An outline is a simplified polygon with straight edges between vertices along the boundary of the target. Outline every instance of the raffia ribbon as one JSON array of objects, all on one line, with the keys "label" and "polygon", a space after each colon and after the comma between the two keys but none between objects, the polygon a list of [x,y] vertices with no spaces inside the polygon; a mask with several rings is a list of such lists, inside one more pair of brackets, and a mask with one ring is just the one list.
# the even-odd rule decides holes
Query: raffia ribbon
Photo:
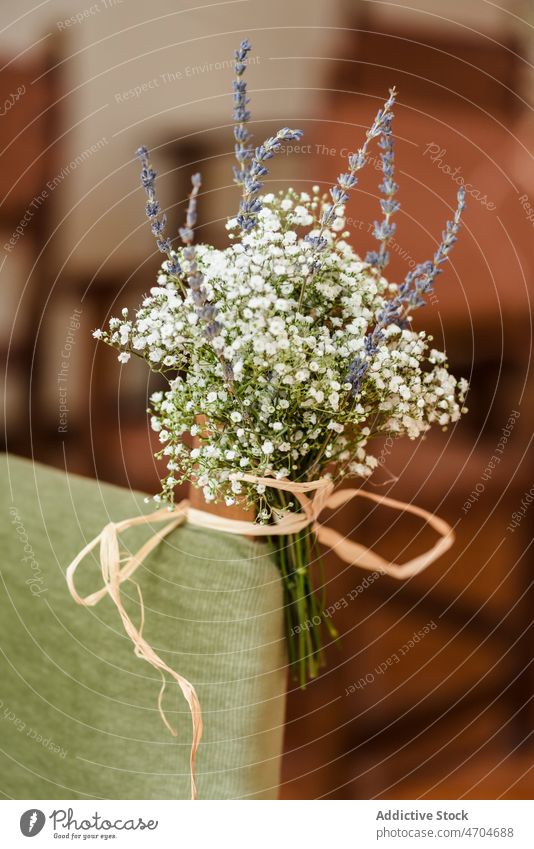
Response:
[{"label": "raffia ribbon", "polygon": [[[120,584],[129,579],[149,554],[168,534],[185,521],[202,528],[221,531],[232,534],[254,536],[273,536],[293,534],[310,526],[320,542],[334,551],[345,562],[368,570],[377,571],[398,579],[408,578],[422,571],[450,548],[454,541],[454,532],[446,522],[432,513],[413,505],[358,489],[342,489],[335,491],[333,484],[327,477],[303,483],[246,474],[235,475],[240,481],[272,487],[294,495],[301,505],[302,511],[285,515],[274,525],[258,525],[251,521],[230,519],[193,508],[185,500],[174,506],[172,510],[165,509],[106,525],[100,534],[83,548],[67,568],[66,579],[70,594],[79,605],[94,606],[108,594],[117,608],[125,630],[132,641],[135,654],[149,663],[161,673],[163,680],[158,699],[158,707],[162,720],[173,736],[177,733],[168,722],[162,707],[166,672],[177,682],[189,706],[192,718],[193,734],[190,756],[191,798],[197,799],[195,760],[203,729],[202,716],[198,696],[190,682],[166,664],[143,637],[144,611],[141,592],[138,587],[141,610],[141,624],[136,628],[122,604]],[[387,507],[421,517],[437,532],[440,538],[430,549],[401,565],[387,560],[365,547],[344,537],[340,533],[317,521],[323,509],[334,509],[350,501],[357,495]],[[74,584],[74,575],[79,563],[100,543],[100,560],[104,587],[84,598],[79,595]],[[133,526],[165,522],[162,529],[153,534],[141,548],[121,565],[119,535]]]}]

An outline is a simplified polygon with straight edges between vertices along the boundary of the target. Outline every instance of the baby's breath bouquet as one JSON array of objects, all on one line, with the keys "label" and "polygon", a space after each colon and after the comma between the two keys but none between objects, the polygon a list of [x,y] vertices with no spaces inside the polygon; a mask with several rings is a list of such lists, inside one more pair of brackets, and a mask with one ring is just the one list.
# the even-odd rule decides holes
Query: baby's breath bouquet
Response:
[{"label": "baby's breath bouquet", "polygon": [[[234,91],[235,182],[243,188],[239,212],[226,223],[229,245],[223,249],[193,242],[200,175],[194,174],[185,225],[179,231],[181,246],[174,246],[166,234],[166,219],[155,196],[155,176],[144,146],[137,153],[142,165],[141,180],[148,197],[146,211],[159,248],[166,256],[154,286],[133,317],[124,309],[121,317],[111,319],[108,331],[93,334],[119,350],[119,360],[125,364],[132,354],[145,359],[151,369],[166,377],[168,388],[151,396],[152,429],[158,433],[168,472],[156,501],[172,504],[175,486],[187,480],[202,489],[207,502],[239,503],[253,511],[257,523],[273,524],[300,506],[287,492],[243,480],[243,474],[307,482],[327,475],[334,483],[348,476],[367,478],[379,463],[368,448],[376,437],[421,437],[434,423],[444,428],[459,418],[468,384],[449,373],[445,354],[433,348],[427,333],[411,330],[411,312],[422,305],[456,238],[465,200],[460,191],[457,209],[432,260],[417,265],[400,284],[389,282],[383,274],[388,261],[388,243],[396,229],[391,217],[397,212],[392,125],[395,90],[378,113],[360,149],[348,158],[348,167],[324,196],[316,185],[309,192],[287,191],[262,194],[268,162],[285,144],[301,137],[301,131],[284,128],[256,148],[251,145],[247,92],[244,74],[250,44],[244,40],[236,52]],[[314,532],[309,527],[290,536],[271,537],[284,587],[290,663],[301,684],[314,677],[322,662],[321,625],[331,621],[322,615],[309,566],[320,558]],[[348,241],[344,209],[375,138],[380,146],[383,175],[380,204],[383,220],[374,224],[377,249],[360,258]]]}]

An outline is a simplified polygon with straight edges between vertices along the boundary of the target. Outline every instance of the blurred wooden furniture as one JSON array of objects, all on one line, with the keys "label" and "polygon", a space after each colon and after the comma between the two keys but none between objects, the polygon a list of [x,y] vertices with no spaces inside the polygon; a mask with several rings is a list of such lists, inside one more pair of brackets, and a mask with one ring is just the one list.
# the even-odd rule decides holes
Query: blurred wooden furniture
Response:
[{"label": "blurred wooden furniture", "polygon": [[[534,280],[532,228],[518,199],[525,190],[516,160],[521,150],[533,150],[534,135],[520,119],[520,46],[467,35],[463,40],[444,37],[438,31],[415,33],[381,26],[370,15],[349,19],[340,58],[333,62],[324,100],[325,120],[318,126],[307,162],[309,180],[328,188],[343,168],[347,153],[355,150],[392,84],[401,92],[395,112],[396,176],[402,205],[386,277],[400,281],[415,263],[432,257],[445,222],[455,205],[459,173],[468,185],[467,210],[460,240],[426,308],[417,314],[415,326],[432,330],[437,348],[447,348],[453,373],[467,377],[472,386],[468,400],[469,413],[450,433],[433,432],[424,442],[377,446],[375,453],[385,461],[370,489],[435,510],[456,528],[457,544],[441,561],[404,585],[382,576],[351,601],[351,593],[366,577],[360,569],[343,569],[333,554],[327,556],[327,605],[349,600],[334,616],[341,633],[340,647],[331,646],[325,675],[303,694],[293,690],[289,697],[285,797],[435,797],[505,792],[512,782],[514,754],[510,753],[509,770],[501,779],[498,766],[505,752],[516,753],[532,744],[533,721],[531,516],[513,534],[506,529],[532,482],[533,387],[528,362],[531,340],[530,295]],[[401,561],[421,550],[431,539],[417,522],[390,514],[386,509],[358,509],[335,518],[339,530]],[[379,149],[375,148],[347,207],[349,238],[362,255],[373,246],[372,222],[380,217],[377,187],[381,179]],[[495,471],[483,475],[515,410],[518,414]],[[416,646],[401,654],[406,643],[430,622],[436,626]],[[484,493],[464,511],[470,492],[482,483]],[[496,773],[491,782],[482,782],[477,763]],[[532,774],[525,776],[521,793],[533,785]]]},{"label": "blurred wooden furniture", "polygon": [[[40,362],[35,356],[35,343],[45,302],[49,294],[48,251],[47,241],[54,221],[54,189],[50,187],[59,169],[58,156],[60,77],[54,67],[54,48],[35,54],[31,61],[4,58],[0,75],[0,264],[2,319],[0,327],[0,350],[3,363],[2,374],[8,413],[3,429],[3,442],[14,450],[25,451],[30,443],[30,427],[31,389],[40,379]],[[34,435],[38,437],[42,419],[37,415],[33,423]]]}]

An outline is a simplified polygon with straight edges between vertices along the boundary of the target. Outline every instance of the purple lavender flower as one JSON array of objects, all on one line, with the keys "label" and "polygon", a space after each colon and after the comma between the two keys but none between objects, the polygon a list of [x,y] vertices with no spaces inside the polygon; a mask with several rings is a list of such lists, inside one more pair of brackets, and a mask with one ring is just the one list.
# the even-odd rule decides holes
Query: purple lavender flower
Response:
[{"label": "purple lavender flower", "polygon": [[271,158],[280,150],[282,142],[300,139],[302,131],[284,128],[254,150],[250,143],[251,135],[246,126],[250,118],[250,113],[247,108],[249,101],[247,97],[247,85],[243,77],[246,67],[246,61],[251,48],[249,41],[244,39],[235,53],[235,68],[236,78],[233,83],[233,117],[237,123],[234,129],[235,144],[234,149],[238,167],[234,167],[234,178],[236,183],[243,186],[243,193],[237,218],[238,224],[245,233],[251,230],[257,223],[257,214],[263,206],[258,196],[263,184],[261,178],[267,175],[268,170],[262,163]]},{"label": "purple lavender flower", "polygon": [[234,179],[237,184],[243,185],[248,172],[248,164],[253,154],[253,148],[249,143],[252,136],[245,126],[250,119],[250,113],[247,108],[249,101],[247,97],[247,85],[243,77],[246,67],[245,63],[251,46],[248,40],[243,40],[235,54],[235,67],[236,78],[233,83],[233,118],[237,123],[234,128],[235,144],[234,148],[235,156],[239,167],[233,167]]},{"label": "purple lavender flower", "polygon": [[370,358],[378,352],[378,343],[380,340],[380,335],[368,334],[364,340],[364,355],[356,357],[349,369],[347,380],[352,386],[352,394],[357,395],[363,378],[368,370]]},{"label": "purple lavender flower", "polygon": [[[203,324],[203,332],[207,339],[211,341],[220,333],[222,326],[216,319],[217,311],[215,306],[209,302],[204,287],[204,278],[197,265],[195,248],[191,245],[187,245],[183,252],[184,259],[189,263],[189,272],[187,278],[196,313]],[[223,367],[224,378],[230,385],[233,380],[233,372],[230,364],[220,357]]]},{"label": "purple lavender flower", "polygon": [[171,275],[178,276],[182,271],[176,256],[172,251],[171,241],[164,235],[167,223],[167,216],[161,212],[160,205],[156,198],[155,183],[157,173],[151,166],[147,147],[143,145],[135,152],[142,165],[140,179],[148,198],[145,209],[147,216],[151,223],[151,229],[156,239],[158,249],[168,257],[167,269]]},{"label": "purple lavender flower", "polygon": [[375,328],[365,337],[364,348],[364,355],[355,359],[349,368],[347,379],[352,385],[352,395],[357,396],[361,389],[362,380],[369,368],[372,356],[377,352],[379,343],[384,339],[384,329],[393,323],[402,327],[406,325],[406,317],[413,310],[425,304],[424,296],[432,291],[433,282],[442,269],[438,267],[446,260],[457,238],[462,214],[465,207],[465,189],[461,187],[457,195],[457,207],[452,221],[447,221],[445,230],[442,234],[442,240],[433,258],[417,265],[406,276],[397,293],[378,314]]},{"label": "purple lavender flower", "polygon": [[191,176],[192,188],[189,196],[186,214],[186,219],[184,227],[179,228],[179,235],[184,245],[191,245],[194,237],[194,229],[197,219],[197,197],[202,184],[200,172]]},{"label": "purple lavender flower", "polygon": [[257,214],[262,208],[261,199],[257,196],[264,185],[260,178],[268,174],[268,170],[262,163],[271,158],[280,150],[283,142],[300,139],[303,131],[283,127],[276,135],[265,140],[263,144],[257,147],[247,173],[243,181],[243,193],[237,218],[238,224],[245,233],[250,230],[257,224]]},{"label": "purple lavender flower", "polygon": [[442,234],[442,240],[432,260],[428,260],[415,266],[413,270],[408,273],[399,288],[399,292],[392,302],[396,308],[396,313],[400,316],[426,303],[423,296],[431,292],[434,280],[442,270],[439,266],[446,260],[454,244],[457,240],[457,236],[460,226],[461,216],[465,206],[465,189],[461,187],[457,195],[457,207],[452,221],[447,221],[445,230]]},{"label": "purple lavender flower", "polygon": [[[393,116],[390,110],[396,100],[396,89],[392,88],[388,99],[378,112],[371,127],[367,130],[365,142],[359,150],[348,157],[349,170],[339,175],[336,184],[329,190],[333,202],[324,208],[320,222],[319,236],[307,236],[306,241],[312,245],[314,255],[326,247],[327,242],[323,235],[326,228],[330,226],[335,219],[338,208],[349,200],[348,190],[354,188],[357,184],[356,172],[365,166],[368,146],[371,140],[387,131]],[[313,270],[318,270],[320,264],[317,259],[312,259]]]},{"label": "purple lavender flower", "polygon": [[394,142],[391,126],[393,115],[384,123],[379,144],[383,151],[381,157],[383,180],[379,187],[380,190],[385,197],[380,202],[381,208],[384,218],[382,222],[374,221],[374,236],[381,243],[378,251],[367,252],[366,261],[374,265],[381,271],[386,267],[389,261],[388,244],[395,232],[395,224],[391,224],[391,217],[401,206],[394,198],[398,187],[394,180]]},{"label": "purple lavender flower", "polygon": [[[204,336],[211,341],[220,333],[222,326],[217,320],[217,309],[208,299],[204,286],[204,277],[198,267],[196,257],[196,250],[192,243],[194,235],[194,228],[196,221],[196,199],[201,186],[201,174],[193,174],[192,179],[192,189],[190,194],[186,216],[186,225],[178,231],[184,244],[183,257],[189,266],[187,280],[195,310],[203,326]],[[230,364],[220,355],[224,378],[230,386],[233,381],[233,371]]]}]

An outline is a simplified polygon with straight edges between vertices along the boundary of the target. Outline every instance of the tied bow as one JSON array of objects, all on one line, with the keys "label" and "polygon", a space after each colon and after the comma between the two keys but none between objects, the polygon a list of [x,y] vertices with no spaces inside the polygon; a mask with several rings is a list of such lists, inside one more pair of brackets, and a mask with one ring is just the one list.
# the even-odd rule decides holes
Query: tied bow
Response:
[{"label": "tied bow", "polygon": [[[191,798],[197,799],[195,760],[203,729],[201,709],[196,691],[189,681],[166,664],[143,637],[144,610],[141,592],[138,586],[142,622],[137,628],[130,618],[122,602],[120,588],[121,583],[131,578],[136,569],[163,539],[185,521],[198,527],[239,535],[258,536],[273,536],[293,534],[310,526],[319,542],[334,551],[346,563],[401,579],[407,578],[419,573],[449,549],[454,541],[454,532],[446,522],[430,512],[416,506],[358,489],[340,489],[335,491],[331,480],[324,477],[307,483],[239,473],[235,479],[254,484],[260,484],[282,490],[295,496],[301,506],[301,512],[286,514],[274,525],[259,525],[251,521],[230,519],[190,507],[189,502],[185,500],[174,506],[172,510],[165,509],[106,525],[98,536],[85,546],[67,568],[66,581],[73,599],[80,605],[93,606],[108,594],[116,606],[126,632],[132,641],[136,656],[151,664],[162,675],[162,684],[158,698],[158,709],[164,723],[174,737],[177,733],[167,720],[162,705],[167,673],[174,679],[182,691],[191,711],[193,734],[190,756]],[[318,521],[323,509],[336,509],[358,496],[402,512],[408,512],[425,520],[439,535],[438,541],[428,550],[402,564],[388,561],[364,546],[344,537],[339,532]],[[103,582],[102,588],[85,597],[79,596],[74,583],[74,575],[79,563],[100,543],[100,559]],[[119,539],[121,533],[136,525],[166,523],[135,553],[121,566]]]}]

